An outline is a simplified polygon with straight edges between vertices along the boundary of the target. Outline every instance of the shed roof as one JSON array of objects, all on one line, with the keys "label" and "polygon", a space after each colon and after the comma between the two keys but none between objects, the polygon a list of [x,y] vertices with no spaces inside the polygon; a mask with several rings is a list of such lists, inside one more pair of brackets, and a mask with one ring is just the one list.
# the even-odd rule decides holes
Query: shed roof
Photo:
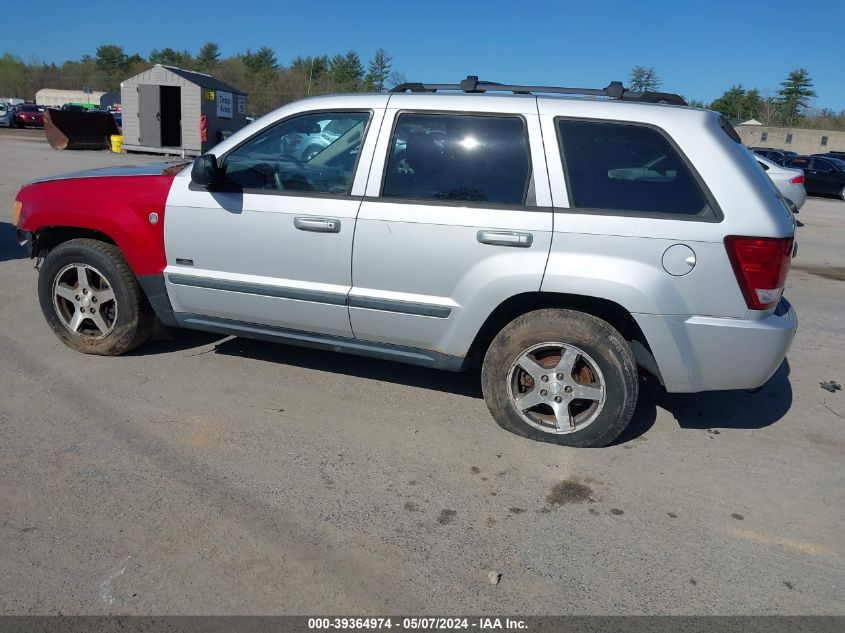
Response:
[{"label": "shed roof", "polygon": [[240,94],[245,94],[244,92],[228,84],[217,79],[210,75],[194,71],[186,70],[170,66],[162,65],[160,66],[190,82],[205,88]]}]

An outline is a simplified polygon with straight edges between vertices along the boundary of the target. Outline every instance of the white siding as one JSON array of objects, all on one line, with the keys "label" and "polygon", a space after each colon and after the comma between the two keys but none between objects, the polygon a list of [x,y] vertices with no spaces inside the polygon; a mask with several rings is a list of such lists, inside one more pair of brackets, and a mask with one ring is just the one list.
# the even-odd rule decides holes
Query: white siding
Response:
[{"label": "white siding", "polygon": [[89,103],[99,107],[100,105],[100,99],[107,93],[100,91],[95,91],[87,94],[81,91],[69,90],[47,89],[42,89],[36,92],[35,101],[37,104],[51,107],[59,107],[67,103]]},{"label": "white siding", "polygon": [[139,144],[140,140],[139,136],[138,101],[137,85],[129,80],[121,84],[122,129],[123,136],[125,145]]}]

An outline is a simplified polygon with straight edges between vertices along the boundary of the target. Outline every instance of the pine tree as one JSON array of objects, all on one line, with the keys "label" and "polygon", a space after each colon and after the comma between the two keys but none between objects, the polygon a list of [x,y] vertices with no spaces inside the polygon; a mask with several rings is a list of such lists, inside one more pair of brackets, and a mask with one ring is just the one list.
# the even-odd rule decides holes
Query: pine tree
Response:
[{"label": "pine tree", "polygon": [[188,68],[193,65],[192,56],[188,51],[177,51],[169,47],[159,50],[155,49],[150,52],[149,59],[150,63],[154,64],[158,64],[183,68]]},{"label": "pine tree", "polygon": [[790,72],[786,80],[780,84],[782,88],[778,93],[781,108],[788,124],[793,124],[799,119],[808,106],[810,98],[818,96],[812,89],[813,83],[806,69],[801,68]]},{"label": "pine tree", "polygon": [[248,50],[242,55],[242,59],[248,71],[255,76],[268,73],[277,69],[278,63],[274,52],[271,48],[264,46],[253,53]]},{"label": "pine tree", "polygon": [[205,72],[210,72],[217,64],[220,57],[219,46],[213,42],[206,42],[200,49],[197,55],[196,62],[199,69]]},{"label": "pine tree", "polygon": [[631,70],[630,81],[630,90],[637,92],[655,91],[659,89],[662,83],[656,74],[654,67],[645,67],[637,65]]},{"label": "pine tree", "polygon": [[332,76],[333,80],[343,88],[355,91],[359,86],[363,76],[363,69],[358,54],[351,50],[345,55],[336,54],[329,62],[329,71]]},{"label": "pine tree", "polygon": [[384,91],[391,65],[392,57],[384,49],[380,48],[375,51],[373,59],[369,63],[368,72],[365,78],[364,83],[367,90],[379,92]]}]

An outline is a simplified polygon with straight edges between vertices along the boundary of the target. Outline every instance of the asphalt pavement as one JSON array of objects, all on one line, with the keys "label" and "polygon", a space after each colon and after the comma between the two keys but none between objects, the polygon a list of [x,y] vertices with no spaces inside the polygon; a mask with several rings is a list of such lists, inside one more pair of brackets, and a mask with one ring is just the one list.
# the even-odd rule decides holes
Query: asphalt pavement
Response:
[{"label": "asphalt pavement", "polygon": [[[15,243],[9,222],[14,196],[22,183],[39,176],[107,165],[159,162],[160,157],[51,150],[39,133],[0,132],[0,614],[399,614],[845,614],[844,461],[845,450],[845,393],[824,391],[820,381],[845,382],[845,202],[811,198],[799,215],[798,249],[786,294],[797,308],[801,325],[788,359],[762,391],[668,395],[646,384],[632,429],[614,447],[582,451],[537,443],[508,434],[493,422],[481,398],[477,378],[380,361],[192,332],[163,333],[131,355],[118,358],[86,357],[63,346],[47,327],[38,306],[34,265]],[[490,571],[502,574],[498,585],[487,581]]]}]

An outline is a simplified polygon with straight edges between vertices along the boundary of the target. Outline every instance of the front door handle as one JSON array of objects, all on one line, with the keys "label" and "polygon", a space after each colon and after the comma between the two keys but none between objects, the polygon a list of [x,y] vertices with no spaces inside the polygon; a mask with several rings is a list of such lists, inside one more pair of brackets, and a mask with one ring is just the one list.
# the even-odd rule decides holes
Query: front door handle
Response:
[{"label": "front door handle", "polygon": [[531,233],[502,231],[479,231],[477,234],[477,240],[483,244],[527,248],[531,246],[533,242],[533,236]]},{"label": "front door handle", "polygon": [[341,228],[341,223],[339,219],[304,217],[295,217],[294,222],[295,228],[305,231],[329,233],[339,233]]}]

